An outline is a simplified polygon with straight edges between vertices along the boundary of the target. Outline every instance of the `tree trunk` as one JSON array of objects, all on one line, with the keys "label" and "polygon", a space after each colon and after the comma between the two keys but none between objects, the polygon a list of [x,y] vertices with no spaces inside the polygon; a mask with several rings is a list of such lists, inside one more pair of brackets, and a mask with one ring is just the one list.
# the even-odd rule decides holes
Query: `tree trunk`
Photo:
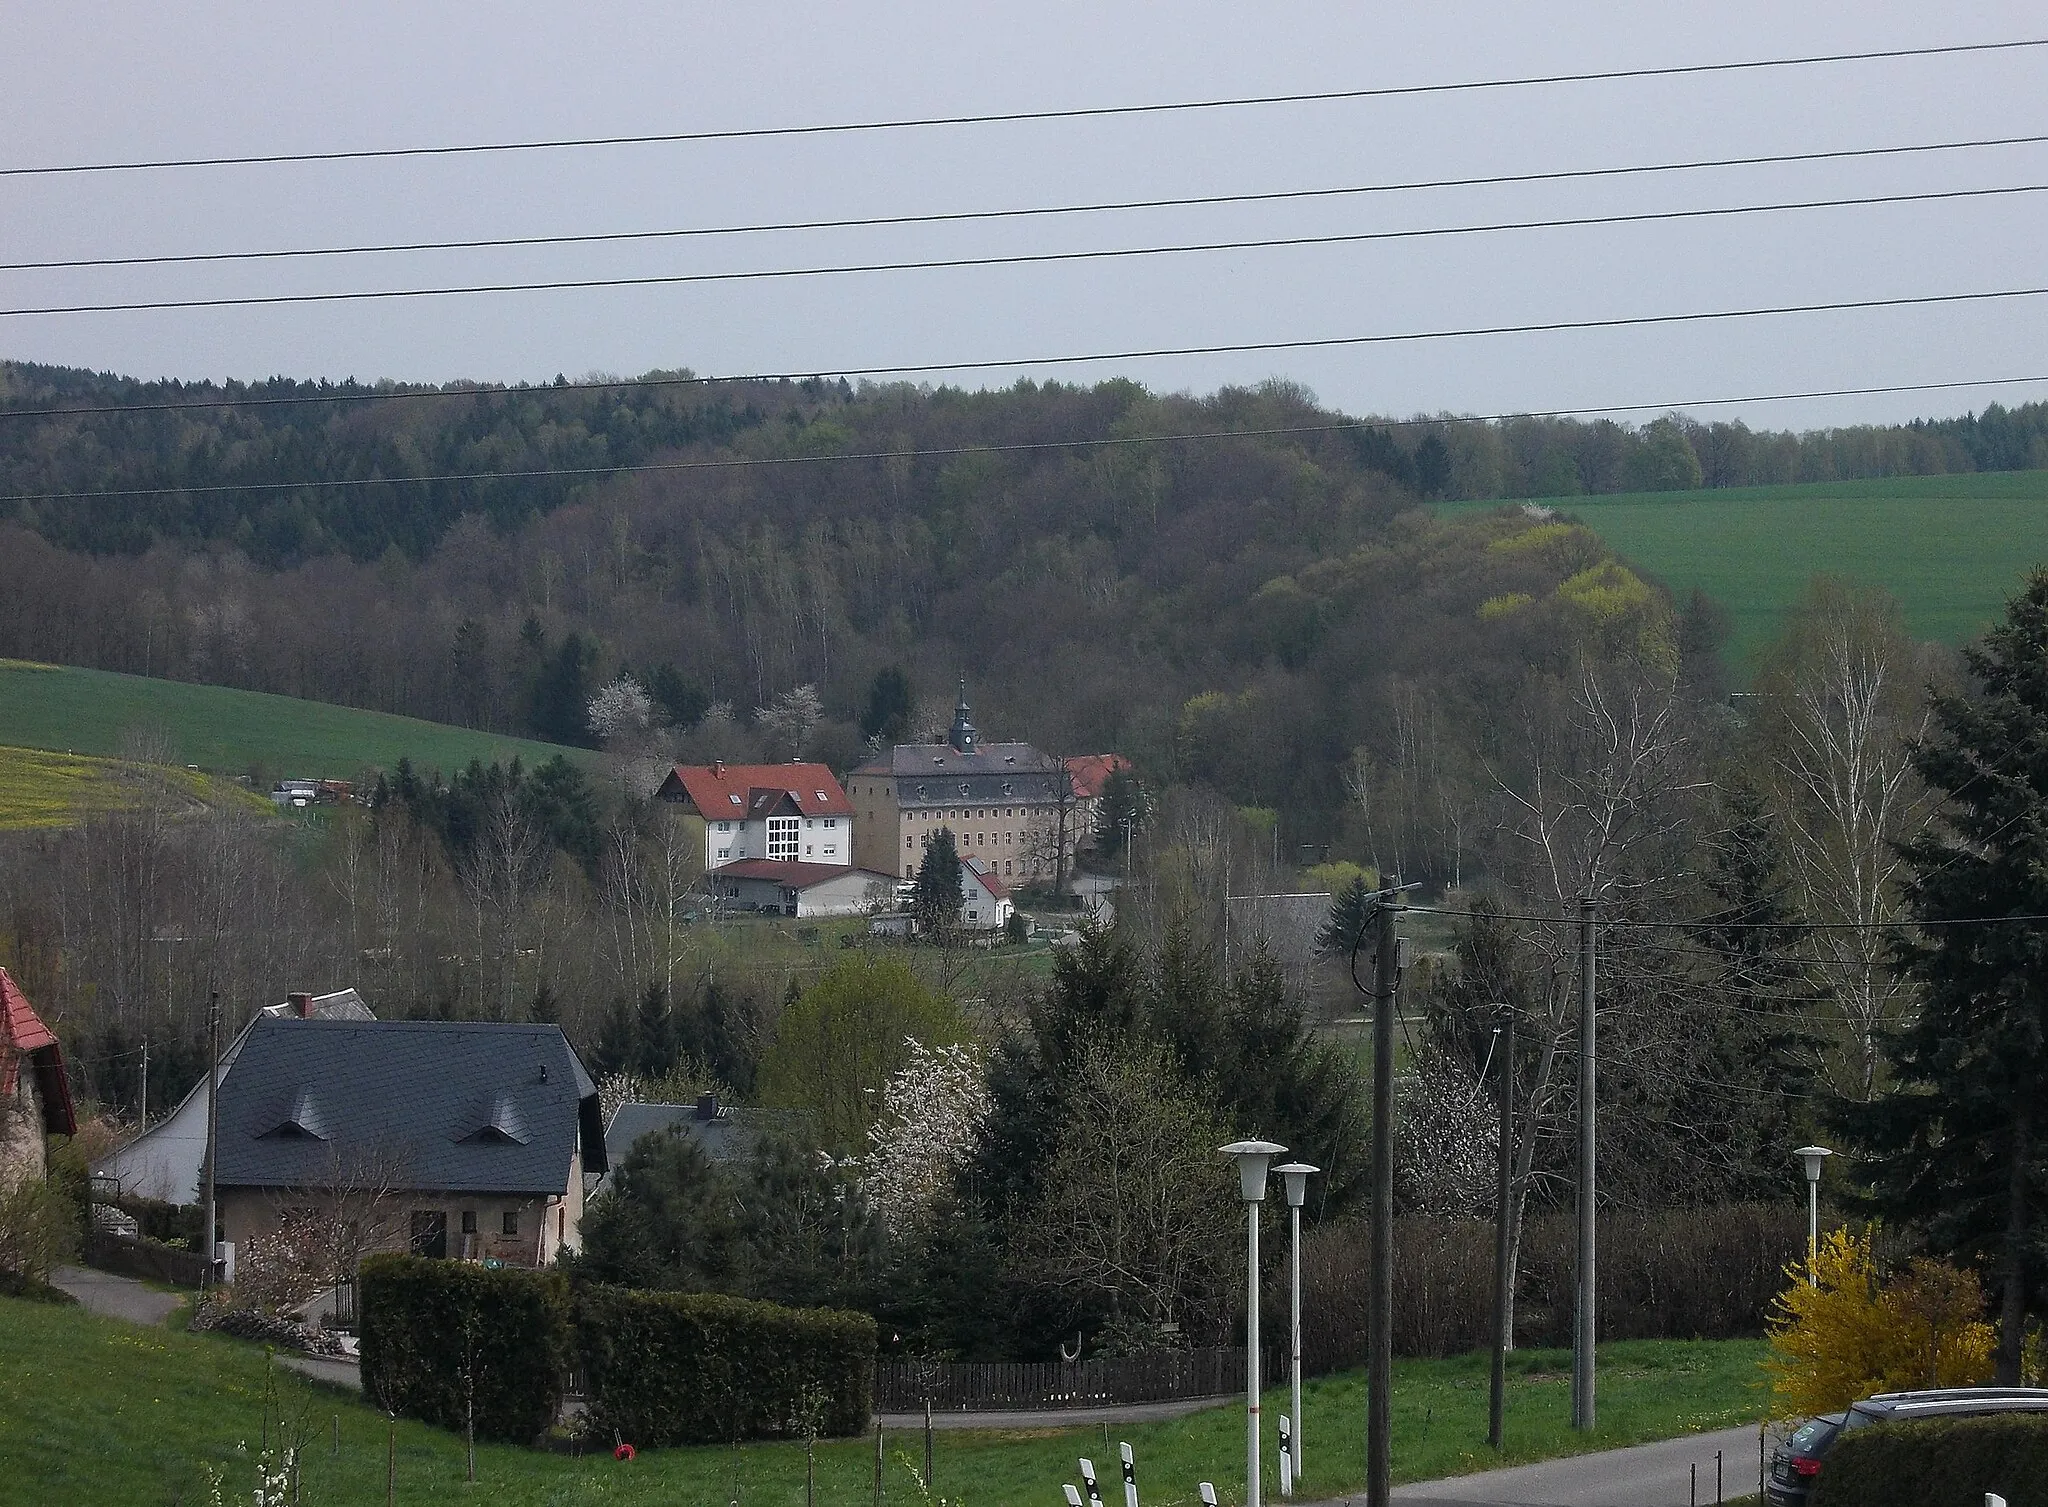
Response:
[{"label": "tree trunk", "polygon": [[2025,1337],[2026,1303],[2025,1274],[2029,1224],[2029,1175],[2031,1155],[2031,1104],[2024,1092],[2015,1108],[2007,1229],[2002,1264],[2004,1269],[1996,1379],[1999,1385],[2016,1386],[2020,1384]]}]

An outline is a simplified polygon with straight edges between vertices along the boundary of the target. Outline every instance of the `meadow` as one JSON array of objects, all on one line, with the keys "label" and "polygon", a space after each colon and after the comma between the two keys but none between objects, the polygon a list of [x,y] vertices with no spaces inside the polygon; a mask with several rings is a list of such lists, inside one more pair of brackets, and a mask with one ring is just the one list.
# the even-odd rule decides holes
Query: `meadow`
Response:
[{"label": "meadow", "polygon": [[[1817,572],[1884,587],[1901,601],[1909,631],[1918,638],[1957,644],[1974,637],[1997,618],[2032,566],[2048,562],[2048,471],[1908,477],[1751,488],[1537,499],[1593,527],[1618,553],[1650,570],[1678,594],[1702,587],[1734,614],[1730,667],[1746,679],[1757,653],[1781,628],[1783,613]],[[1501,505],[1489,502],[1448,504],[1444,511],[1482,511]]]},{"label": "meadow", "polygon": [[[461,1439],[409,1421],[395,1424],[357,1399],[272,1366],[258,1347],[217,1336],[138,1327],[68,1309],[0,1300],[0,1503],[119,1507],[210,1500],[209,1470],[225,1472],[225,1499],[246,1501],[256,1479],[252,1455],[281,1434],[304,1441],[303,1502],[329,1507],[385,1502],[387,1462],[394,1457],[397,1503],[489,1502],[518,1507],[742,1502],[749,1507],[797,1507],[807,1501],[805,1446],[790,1442],[648,1451],[629,1461],[548,1454],[500,1445],[479,1445],[476,1487],[466,1485]],[[1569,1357],[1561,1351],[1524,1351],[1515,1356],[1505,1457],[1485,1449],[1486,1358],[1396,1361],[1393,1409],[1395,1479],[1415,1480],[1743,1423],[1758,1417],[1760,1342],[1630,1342],[1602,1347],[1600,1428],[1584,1437],[1569,1430]],[[1212,1480],[1225,1507],[1243,1501],[1243,1410],[1228,1404],[1167,1423],[938,1433],[932,1496],[967,1507],[1039,1507],[1059,1501],[1059,1483],[1078,1480],[1076,1456],[1093,1457],[1115,1501],[1115,1443],[1133,1444],[1143,1500],[1157,1507],[1188,1507],[1200,1480]],[[1304,1496],[1316,1501],[1362,1486],[1363,1381],[1356,1374],[1319,1379],[1307,1387]],[[814,1507],[869,1507],[875,1496],[873,1436],[818,1443]],[[927,1507],[914,1472],[922,1466],[922,1437],[908,1430],[885,1439],[884,1499],[908,1507]],[[1286,1409],[1278,1390],[1265,1396],[1269,1419]]]},{"label": "meadow", "polygon": [[239,802],[268,812],[270,804],[231,782],[189,770],[127,764],[119,760],[34,749],[0,746],[0,831],[61,827],[99,813],[134,807],[167,791],[175,801],[192,809]]},{"label": "meadow", "polygon": [[390,769],[407,756],[420,768],[453,771],[478,758],[487,763],[518,755],[531,766],[561,752],[577,760],[595,758],[585,751],[377,712],[257,692],[14,660],[0,660],[0,745],[106,757],[124,754],[138,729],[160,732],[168,744],[168,762],[231,775],[255,772],[267,777],[352,778],[367,769]]}]

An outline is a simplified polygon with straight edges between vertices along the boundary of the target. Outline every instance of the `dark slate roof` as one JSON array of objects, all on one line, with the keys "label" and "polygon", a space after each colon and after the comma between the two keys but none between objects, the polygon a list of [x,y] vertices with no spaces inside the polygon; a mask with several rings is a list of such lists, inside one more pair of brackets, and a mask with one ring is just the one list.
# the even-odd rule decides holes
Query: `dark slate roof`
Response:
[{"label": "dark slate roof", "polygon": [[886,760],[879,759],[856,770],[856,774],[887,775],[893,779],[899,804],[940,806],[968,802],[1041,804],[1053,800],[1057,781],[1065,776],[1060,766],[1026,743],[991,743],[964,753],[946,744],[895,745]]},{"label": "dark slate roof", "polygon": [[762,1135],[774,1127],[792,1127],[800,1117],[795,1112],[719,1106],[715,1118],[703,1118],[699,1106],[626,1102],[617,1107],[605,1132],[607,1153],[613,1167],[621,1165],[634,1143],[644,1136],[674,1127],[678,1135],[695,1143],[710,1162],[734,1162],[749,1157]]},{"label": "dark slate roof", "polygon": [[220,1089],[218,1181],[225,1186],[305,1187],[330,1177],[336,1159],[391,1149],[403,1159],[403,1186],[424,1191],[560,1194],[567,1190],[572,1155],[581,1144],[584,1171],[602,1172],[607,1167],[597,1091],[558,1026],[415,1021],[287,1020],[258,1017]]}]

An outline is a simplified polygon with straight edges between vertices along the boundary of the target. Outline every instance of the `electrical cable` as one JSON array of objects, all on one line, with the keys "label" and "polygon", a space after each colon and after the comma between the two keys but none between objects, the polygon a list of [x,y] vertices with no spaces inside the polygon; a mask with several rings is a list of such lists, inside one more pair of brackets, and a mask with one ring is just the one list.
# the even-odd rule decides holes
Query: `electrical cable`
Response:
[{"label": "electrical cable", "polygon": [[[320,490],[354,486],[386,486],[741,469],[768,466],[949,458],[962,455],[1099,449],[1196,441],[1316,435],[1405,426],[1409,423],[1486,423],[1510,419],[1585,416],[2019,384],[2048,384],[2048,374],[2033,376],[1791,392],[1639,404],[1478,415],[1441,416],[1419,421],[1363,419],[1316,425],[1255,427],[1152,435],[1116,436],[794,456],[750,456],[590,467],[544,467],[516,470],[108,489],[93,491],[0,494],[0,504],[96,500],[153,496],[234,494],[253,491]],[[343,401],[354,398],[540,396],[561,388],[445,389],[416,393],[378,393],[311,398],[224,400],[146,405],[100,405],[70,409],[0,411],[0,418],[65,416]],[[674,382],[696,384],[726,379],[686,378]],[[602,389],[638,385],[629,383],[588,384]]]},{"label": "electrical cable", "polygon": [[252,261],[616,243],[846,229],[894,227],[1315,200],[1444,189],[1501,186],[1662,174],[1700,170],[1850,160],[2048,143],[2048,135],[2025,135],[1919,144],[1775,154],[1597,168],[1405,181],[1380,184],[1130,200],[976,211],[961,211],[633,231],[364,244],[263,250],[63,259],[0,263],[0,271],[29,271]]},{"label": "electrical cable", "polygon": [[[1595,919],[1601,929],[1666,929],[1768,930],[1794,932],[1835,931],[1893,931],[1962,926],[2048,923],[2048,913],[1977,917],[1910,919],[1881,922],[1730,922],[1709,917],[1667,920]],[[1463,919],[1503,920],[1548,925],[1580,925],[1582,917],[1470,911],[1411,904],[1409,911]]]},{"label": "electrical cable", "polygon": [[886,132],[924,129],[1139,116],[1490,91],[1869,62],[2020,51],[2048,46],[2048,37],[1789,56],[1771,58],[1586,71],[1432,83],[1148,103],[893,118],[863,121],[497,142],[9,166],[0,168],[0,178],[178,169],[401,159]]},{"label": "electrical cable", "polygon": [[373,289],[134,300],[0,308],[0,319],[76,314],[309,305],[523,293],[716,284],[1083,262],[1417,240],[1538,230],[1675,222],[1754,215],[2012,196],[2048,192],[2048,184],[2025,184],[1744,205],[1297,236],[1251,238],[1144,246],[917,259],[811,266]]}]

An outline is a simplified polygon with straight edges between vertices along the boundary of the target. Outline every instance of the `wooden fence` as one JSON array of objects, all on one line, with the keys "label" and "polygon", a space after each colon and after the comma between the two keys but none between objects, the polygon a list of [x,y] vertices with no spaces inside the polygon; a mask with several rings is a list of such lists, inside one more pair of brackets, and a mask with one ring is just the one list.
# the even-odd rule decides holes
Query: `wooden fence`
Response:
[{"label": "wooden fence", "polygon": [[[935,1411],[987,1411],[1074,1408],[1241,1394],[1245,1384],[1245,1353],[1241,1346],[1157,1353],[1125,1358],[1039,1363],[970,1363],[915,1360],[883,1361],[877,1365],[874,1406],[879,1413],[920,1413],[928,1401]],[[1284,1347],[1262,1347],[1264,1384],[1271,1386],[1287,1377],[1288,1358]]]},{"label": "wooden fence", "polygon": [[117,1273],[152,1279],[176,1286],[196,1288],[204,1284],[207,1263],[199,1253],[177,1249],[153,1240],[121,1236],[95,1231],[87,1234],[83,1259],[88,1266]]}]

